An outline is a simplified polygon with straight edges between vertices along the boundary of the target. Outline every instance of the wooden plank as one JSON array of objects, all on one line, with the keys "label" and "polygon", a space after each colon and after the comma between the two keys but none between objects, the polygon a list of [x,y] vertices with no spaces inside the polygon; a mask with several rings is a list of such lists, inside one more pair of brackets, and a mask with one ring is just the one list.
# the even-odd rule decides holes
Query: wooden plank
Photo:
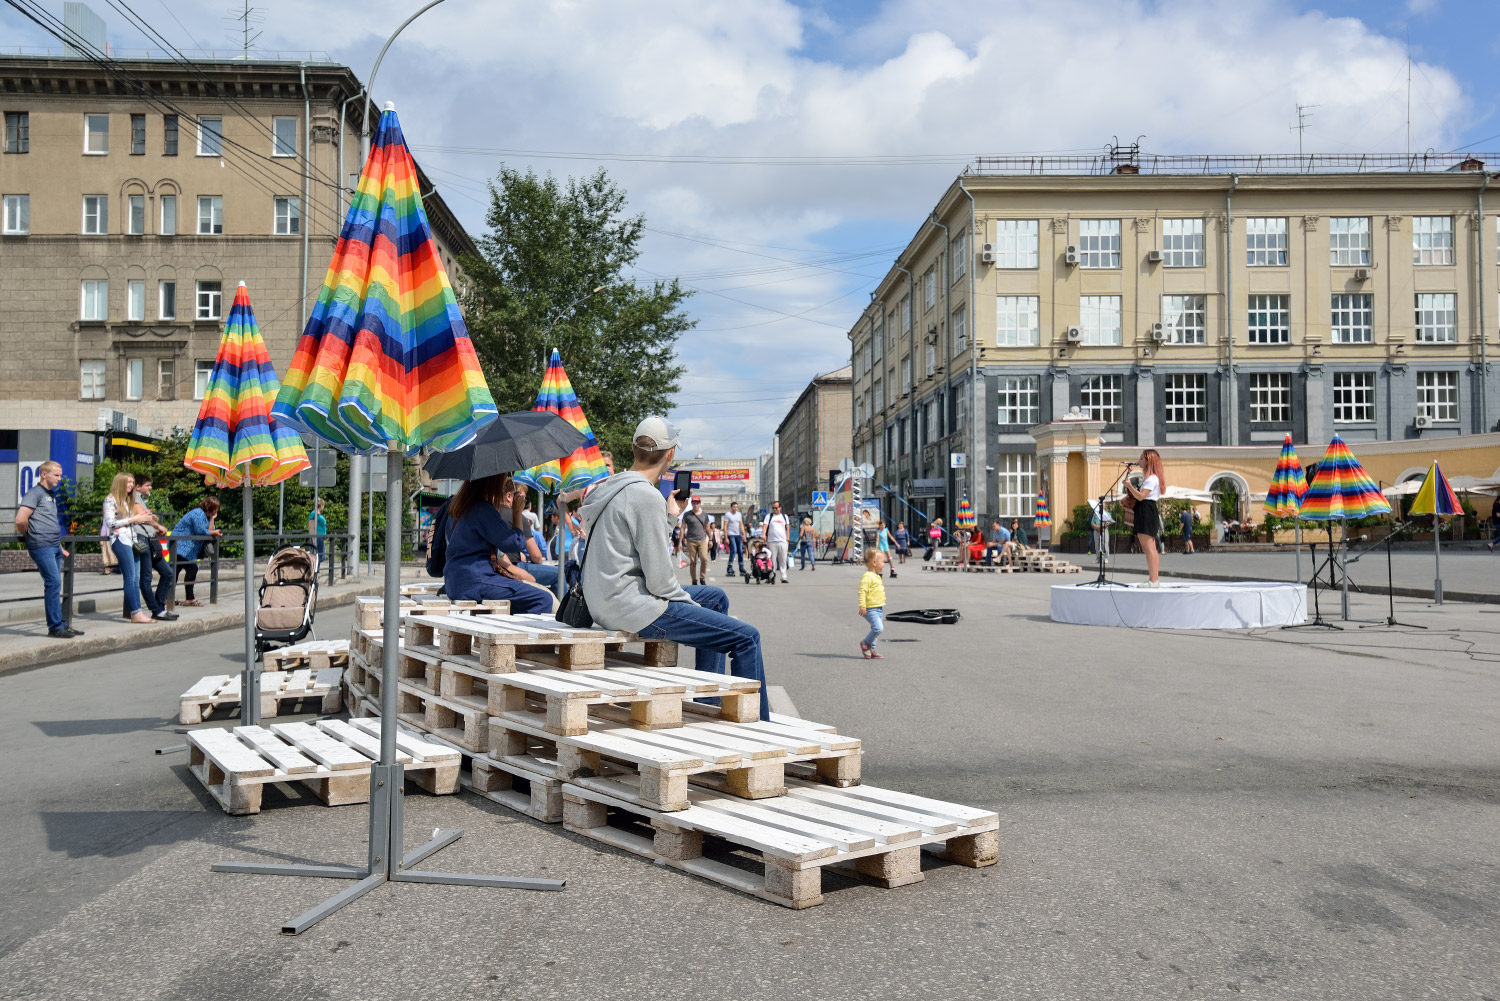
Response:
[{"label": "wooden plank", "polygon": [[504,674],[488,675],[489,683],[518,688],[551,697],[564,698],[601,698],[605,694],[599,687],[585,683],[570,683],[571,679],[565,680],[554,678],[550,675],[537,672],[514,672]]},{"label": "wooden plank", "polygon": [[854,832],[870,835],[882,844],[895,844],[920,838],[923,833],[917,826],[878,819],[861,813],[853,813],[830,806],[788,796],[755,801],[762,808],[785,813]]},{"label": "wooden plank", "polygon": [[294,748],[260,726],[242,726],[234,728],[234,736],[264,758],[274,763],[276,767],[290,774],[317,771],[320,766]]},{"label": "wooden plank", "polygon": [[273,776],[279,769],[222,728],[196,731],[187,735],[189,742],[196,746],[221,769],[233,778],[257,778]]},{"label": "wooden plank", "polygon": [[229,679],[229,675],[217,675],[202,678],[181,695],[182,700],[209,697],[213,696]]},{"label": "wooden plank", "polygon": [[749,731],[741,724],[696,721],[689,724],[689,728],[696,731],[751,737],[767,744],[785,749],[788,753],[801,755],[814,754],[825,749],[826,745],[820,741],[795,738],[782,734],[757,731]]},{"label": "wooden plank", "polygon": [[634,667],[629,669],[630,673],[659,678],[664,681],[672,682],[716,690],[727,689],[734,691],[757,691],[760,684],[752,679],[739,678],[726,674],[718,674],[687,669],[656,667]]},{"label": "wooden plank", "polygon": [[706,763],[700,758],[668,750],[627,736],[646,732],[620,728],[624,732],[610,733],[591,732],[581,736],[562,737],[549,733],[527,717],[539,714],[506,713],[502,716],[493,718],[491,722],[548,740],[561,742],[610,757],[620,758],[635,764],[662,768],[670,772],[701,767]]},{"label": "wooden plank", "polygon": [[[844,789],[841,795],[911,810],[921,814],[949,818],[966,827],[973,827],[998,823],[998,814],[993,812],[874,786],[862,785]],[[815,783],[795,783],[798,787],[821,788]]]},{"label": "wooden plank", "polygon": [[[396,737],[397,747],[423,761],[450,761],[462,756],[460,752],[448,745],[426,740],[414,733],[398,726]],[[362,730],[378,740],[382,732],[382,722],[378,717],[349,720],[350,724]]]},{"label": "wooden plank", "polygon": [[[379,739],[341,720],[319,720],[316,727],[334,738],[360,752],[371,761],[378,761],[380,757]],[[396,761],[405,764],[412,764],[413,757],[398,746],[396,753]]]},{"label": "wooden plank", "polygon": [[945,818],[923,814],[893,806],[875,803],[867,800],[852,800],[842,794],[844,790],[833,791],[821,786],[806,785],[787,789],[787,795],[806,799],[855,813],[862,813],[877,819],[914,824],[927,834],[941,834],[956,831],[960,825],[956,822]]},{"label": "wooden plank", "polygon": [[833,733],[838,729],[834,726],[818,723],[782,714],[771,712],[766,721],[800,729],[807,729]]},{"label": "wooden plank", "polygon": [[644,744],[659,748],[685,758],[695,758],[705,765],[720,767],[739,767],[746,760],[742,752],[731,748],[720,747],[683,739],[678,729],[666,730],[642,731],[625,725],[607,724],[597,724],[589,733],[624,735]]},{"label": "wooden plank", "polygon": [[335,771],[368,767],[370,760],[365,755],[336,740],[317,728],[305,723],[272,724],[271,731],[296,746],[310,757]]},{"label": "wooden plank", "polygon": [[640,694],[658,695],[687,693],[687,685],[679,681],[667,681],[639,674],[635,669],[612,665],[602,670],[596,669],[578,672],[556,672],[582,675],[592,678],[598,678],[610,681],[616,684],[633,686]]},{"label": "wooden plank", "polygon": [[550,669],[526,672],[530,677],[543,678],[565,684],[570,683],[582,686],[590,686],[596,690],[596,696],[624,697],[641,694],[640,682],[633,680],[623,681],[617,676],[607,671],[592,670],[572,672]]},{"label": "wooden plank", "polygon": [[749,801],[726,797],[692,798],[693,806],[714,810],[750,820],[800,836],[830,843],[842,851],[856,851],[874,847],[877,843],[874,838],[839,827],[830,826],[812,819],[767,809],[761,805],[764,801]]}]

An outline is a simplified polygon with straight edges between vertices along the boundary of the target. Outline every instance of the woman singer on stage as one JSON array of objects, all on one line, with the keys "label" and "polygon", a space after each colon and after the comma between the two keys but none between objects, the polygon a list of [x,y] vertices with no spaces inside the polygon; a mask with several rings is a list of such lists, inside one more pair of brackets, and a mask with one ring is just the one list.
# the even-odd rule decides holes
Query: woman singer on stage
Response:
[{"label": "woman singer on stage", "polygon": [[1159,587],[1159,560],[1158,541],[1162,528],[1158,505],[1158,501],[1165,486],[1163,465],[1159,453],[1153,449],[1145,449],[1138,462],[1143,477],[1139,487],[1135,486],[1128,477],[1124,480],[1124,487],[1134,501],[1134,530],[1138,543],[1146,558],[1149,580],[1142,586]]}]

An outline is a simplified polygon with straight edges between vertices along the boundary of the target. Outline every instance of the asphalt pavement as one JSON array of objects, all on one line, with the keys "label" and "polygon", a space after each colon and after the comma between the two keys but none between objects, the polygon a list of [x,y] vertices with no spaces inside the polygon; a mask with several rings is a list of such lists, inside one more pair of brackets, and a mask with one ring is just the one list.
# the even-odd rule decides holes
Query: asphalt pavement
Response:
[{"label": "asphalt pavement", "polygon": [[[860,659],[855,568],[822,567],[773,586],[726,582],[734,612],[763,629],[769,681],[784,686],[801,714],[865,739],[865,781],[999,811],[1001,864],[979,871],[927,860],[925,882],[888,891],[827,875],[824,905],[795,913],[467,797],[407,796],[407,831],[413,844],[435,827],[463,826],[467,835],[430,862],[447,870],[567,878],[563,893],[402,884],[383,886],[298,938],[281,937],[278,924],[340,888],[325,881],[215,874],[207,867],[219,859],[363,860],[367,811],[267,792],[267,809],[254,818],[226,818],[188,775],[183,756],[152,753],[181,739],[171,731],[177,695],[200,674],[236,668],[233,631],[0,677],[0,758],[11,770],[0,812],[0,996],[20,998],[570,999],[999,998],[1500,998],[1500,751],[1500,608],[1396,598],[1397,618],[1432,628],[1228,633],[1133,631],[1052,624],[1047,591],[1078,576],[923,574],[912,563],[888,588],[890,607],[960,607],[957,626],[889,625],[883,662]],[[1380,623],[1386,599],[1355,596],[1353,618]],[[348,611],[319,616],[322,636],[348,629]]]}]

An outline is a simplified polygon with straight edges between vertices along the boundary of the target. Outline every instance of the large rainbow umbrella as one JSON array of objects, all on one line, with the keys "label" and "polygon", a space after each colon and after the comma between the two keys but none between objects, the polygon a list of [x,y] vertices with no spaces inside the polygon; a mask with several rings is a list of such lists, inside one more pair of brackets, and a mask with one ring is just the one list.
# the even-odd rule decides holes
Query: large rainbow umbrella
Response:
[{"label": "large rainbow umbrella", "polygon": [[1045,492],[1038,492],[1035,503],[1034,528],[1048,527],[1051,525],[1047,496]]},{"label": "large rainbow umbrella", "polygon": [[977,516],[966,494],[961,497],[954,519],[954,528],[963,529],[973,530],[977,525]]},{"label": "large rainbow umbrella", "polygon": [[559,350],[553,348],[533,410],[556,413],[584,435],[587,441],[570,455],[517,473],[516,480],[534,488],[551,492],[569,492],[581,489],[607,476],[607,471],[596,440],[562,363]]},{"label": "large rainbow umbrella", "polygon": [[1443,600],[1440,567],[1440,517],[1462,516],[1463,511],[1461,502],[1437,464],[1434,460],[1409,510],[1410,514],[1434,516],[1433,533],[1435,560],[1434,603],[1441,604]]},{"label": "large rainbow umbrella", "polygon": [[1308,487],[1304,470],[1294,446],[1291,434],[1286,434],[1263,508],[1269,514],[1294,518],[1294,543],[1296,578],[1300,582],[1300,512]]},{"label": "large rainbow umbrella", "polygon": [[204,475],[209,486],[241,487],[245,558],[245,662],[241,684],[241,715],[244,726],[257,724],[260,706],[254,635],[255,605],[252,485],[267,486],[286,480],[310,465],[298,434],[274,418],[270,410],[278,390],[277,378],[255,318],[245,282],[239,283],[185,456],[185,466]]},{"label": "large rainbow umbrella", "polygon": [[[1339,435],[1335,433],[1303,498],[1300,518],[1328,522],[1330,553],[1332,557],[1332,522],[1391,512],[1389,505],[1377,486]],[[1342,618],[1348,619],[1347,564],[1345,559],[1343,578]],[[1347,548],[1347,525],[1345,527],[1343,544]]]}]

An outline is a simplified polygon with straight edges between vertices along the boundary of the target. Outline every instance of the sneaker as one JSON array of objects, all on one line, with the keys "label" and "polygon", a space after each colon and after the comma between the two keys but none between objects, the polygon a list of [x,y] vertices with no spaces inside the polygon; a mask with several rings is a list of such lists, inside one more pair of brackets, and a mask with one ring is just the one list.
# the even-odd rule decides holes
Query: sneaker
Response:
[{"label": "sneaker", "polygon": [[158,621],[175,621],[180,617],[175,613],[163,611],[156,613],[152,613],[152,619]]},{"label": "sneaker", "polygon": [[84,632],[73,627],[69,624],[63,628],[74,637],[83,636]]},{"label": "sneaker", "polygon": [[874,651],[873,647],[868,654],[868,659],[877,660],[886,658]]},{"label": "sneaker", "polygon": [[869,659],[871,656],[871,649],[869,645],[862,641],[859,644],[862,655],[865,659]]},{"label": "sneaker", "polygon": [[49,638],[60,639],[71,639],[76,635],[66,628],[54,630],[49,630],[48,634]]},{"label": "sneaker", "polygon": [[1493,543],[1487,543],[1487,548],[1492,554],[1494,551],[1494,547]]}]

